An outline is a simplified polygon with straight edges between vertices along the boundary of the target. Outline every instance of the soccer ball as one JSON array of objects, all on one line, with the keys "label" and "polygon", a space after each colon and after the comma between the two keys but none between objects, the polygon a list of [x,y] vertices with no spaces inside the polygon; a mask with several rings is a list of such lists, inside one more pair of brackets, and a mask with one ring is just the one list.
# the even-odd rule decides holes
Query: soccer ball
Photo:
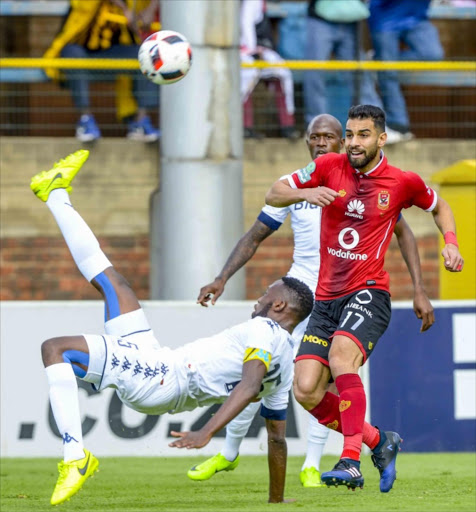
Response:
[{"label": "soccer ball", "polygon": [[162,30],[151,35],[141,43],[138,55],[141,71],[147,78],[156,84],[161,85],[174,83],[180,80],[186,75],[190,68],[192,59],[192,53],[190,44],[184,36],[177,32],[169,30]]}]

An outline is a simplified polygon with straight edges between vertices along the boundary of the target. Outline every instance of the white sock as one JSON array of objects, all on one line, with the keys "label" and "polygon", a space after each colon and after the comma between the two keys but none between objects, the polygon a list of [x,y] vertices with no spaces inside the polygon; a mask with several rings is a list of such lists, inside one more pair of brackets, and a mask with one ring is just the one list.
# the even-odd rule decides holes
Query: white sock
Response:
[{"label": "white sock", "polygon": [[68,192],[64,189],[55,189],[50,194],[46,203],[54,217],[62,233],[66,243],[79,270],[86,279],[90,281],[99,274],[112,265],[100,248],[99,243],[94,234],[86,223],[76,210],[72,206]]},{"label": "white sock", "polygon": [[320,462],[323,452],[326,443],[329,435],[329,429],[318,422],[316,418],[310,415],[308,430],[308,437],[306,457],[302,467],[302,470],[309,467],[313,467],[319,470],[320,468]]},{"label": "white sock", "polygon": [[224,446],[220,452],[229,462],[235,460],[239,453],[239,449],[242,441],[248,431],[251,424],[260,406],[260,402],[254,402],[249,404],[246,408],[227,425],[226,430],[226,434]]},{"label": "white sock", "polygon": [[49,385],[49,396],[52,410],[59,431],[63,438],[64,457],[64,461],[76,460],[81,459],[85,456],[83,448],[83,444],[80,413],[79,408],[78,388],[75,375],[70,364],[66,363],[58,363],[45,368]]}]

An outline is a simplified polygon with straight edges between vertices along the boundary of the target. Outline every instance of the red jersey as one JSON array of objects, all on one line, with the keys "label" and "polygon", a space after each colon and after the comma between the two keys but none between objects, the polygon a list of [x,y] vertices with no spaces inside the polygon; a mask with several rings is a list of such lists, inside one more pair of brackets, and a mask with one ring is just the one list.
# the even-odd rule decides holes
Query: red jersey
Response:
[{"label": "red jersey", "polygon": [[325,186],[339,192],[339,196],[330,205],[323,208],[320,241],[321,264],[316,292],[316,300],[327,300],[339,297],[364,288],[375,288],[389,291],[389,275],[384,269],[384,257],[389,245],[394,228],[401,210],[415,205],[427,211],[433,210],[437,201],[437,195],[417,174],[403,171],[389,165],[382,152],[382,158],[375,168],[364,174],[354,169],[350,164],[346,154],[331,154],[323,155],[309,164],[306,168],[298,170],[288,177],[290,185],[294,188],[308,188]]}]

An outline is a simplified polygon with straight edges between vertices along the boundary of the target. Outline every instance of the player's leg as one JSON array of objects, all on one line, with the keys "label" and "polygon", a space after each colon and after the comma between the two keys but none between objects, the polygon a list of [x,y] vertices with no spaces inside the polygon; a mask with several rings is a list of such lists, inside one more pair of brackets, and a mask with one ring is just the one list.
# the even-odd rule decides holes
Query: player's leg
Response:
[{"label": "player's leg", "polygon": [[[320,462],[325,444],[327,441],[329,433],[329,429],[319,423],[317,419],[310,415],[308,427],[307,440],[306,457],[302,466],[300,474],[300,480],[303,487],[317,487],[326,486],[321,482],[320,467]],[[292,335],[295,342],[295,349],[297,354],[309,321],[309,316],[300,323],[294,329]]]},{"label": "player's leg", "polygon": [[142,310],[135,294],[124,277],[113,268],[111,263],[102,250],[96,237],[79,213],[73,208],[69,195],[72,189],[71,183],[89,156],[89,151],[79,150],[56,163],[52,169],[38,174],[32,178],[31,189],[47,205],[55,219],[76,264],[82,274],[103,296],[105,303],[105,324],[107,334],[124,335],[133,332],[151,330]]},{"label": "player's leg", "polygon": [[321,425],[317,419],[311,415],[309,417],[306,453],[306,457],[302,466],[300,476],[300,480],[303,487],[325,487],[321,480],[320,467],[320,463],[324,448],[329,435],[329,429],[323,425]]},{"label": "player's leg", "polygon": [[252,402],[226,426],[226,435],[224,445],[218,454],[197,465],[193,466],[187,473],[188,477],[193,480],[207,480],[219,471],[230,471],[235,469],[239,463],[239,450],[242,440],[246,435],[253,420],[260,407],[260,402]]},{"label": "player's leg", "polygon": [[[386,329],[390,320],[391,311],[389,294],[380,290],[362,290],[340,300],[346,303],[346,307],[341,307],[342,314],[329,351],[329,363],[339,395],[339,405],[341,429],[344,436],[344,447],[341,458],[333,471],[323,474],[321,479],[329,485],[346,485],[351,488],[363,486],[363,478],[360,472],[360,457],[362,441],[374,451],[374,462],[381,474],[380,486],[381,492],[389,492],[396,477],[395,461],[401,441],[399,434],[382,432],[365,422],[366,398],[364,387],[358,372],[360,367],[372,353],[379,339]],[[387,446],[388,455],[382,452],[383,446]]]},{"label": "player's leg", "polygon": [[82,434],[82,424],[80,414],[76,376],[82,378],[87,375],[89,364],[89,350],[85,339],[82,335],[50,339],[44,342],[41,347],[42,357],[48,381],[50,405],[59,431],[62,437],[64,453],[63,460],[58,464],[59,476],[51,498],[51,505],[57,505],[69,499],[78,492],[88,478],[97,470],[99,463],[95,456],[84,448]]}]

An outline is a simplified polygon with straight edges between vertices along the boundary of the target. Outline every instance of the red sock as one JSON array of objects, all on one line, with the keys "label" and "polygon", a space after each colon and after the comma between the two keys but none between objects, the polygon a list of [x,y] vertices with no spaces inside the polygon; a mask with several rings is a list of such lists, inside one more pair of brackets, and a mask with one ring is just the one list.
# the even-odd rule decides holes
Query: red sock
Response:
[{"label": "red sock", "polygon": [[378,428],[375,427],[366,422],[365,421],[363,431],[363,442],[372,450],[374,449],[380,440],[380,434]]},{"label": "red sock", "polygon": [[333,393],[327,392],[326,393],[320,403],[316,407],[309,411],[322,425],[342,433],[342,429],[339,410],[339,397]]},{"label": "red sock", "polygon": [[341,458],[350,458],[354,460],[360,460],[360,456],[362,443],[366,406],[366,398],[364,388],[361,380],[358,374],[344,374],[335,379],[336,386],[339,392],[339,409],[341,417],[342,428],[342,432],[344,436],[344,446]]}]

